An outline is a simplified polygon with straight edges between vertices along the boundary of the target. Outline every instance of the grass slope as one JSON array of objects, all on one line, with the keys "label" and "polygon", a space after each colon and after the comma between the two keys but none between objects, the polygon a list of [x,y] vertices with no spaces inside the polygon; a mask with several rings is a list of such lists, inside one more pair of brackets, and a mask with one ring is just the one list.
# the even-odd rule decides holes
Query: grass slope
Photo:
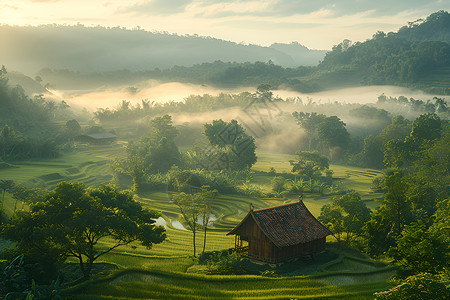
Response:
[{"label": "grass slope", "polygon": [[[392,275],[393,271],[382,266],[375,266],[369,261],[344,254],[339,254],[309,271],[300,265],[298,270],[292,264],[282,273],[290,277],[268,278],[257,276],[209,276],[185,273],[195,262],[193,258],[192,232],[173,227],[173,221],[183,222],[178,209],[170,200],[166,192],[149,192],[140,194],[137,198],[146,207],[160,211],[166,223],[167,233],[167,240],[148,249],[137,244],[130,247],[119,248],[101,257],[98,262],[113,264],[119,268],[119,272],[104,280],[90,282],[81,289],[72,291],[76,294],[76,299],[137,299],[141,298],[200,299],[235,299],[290,298],[303,299],[323,298],[370,299],[373,292],[385,289],[387,285],[386,280]],[[112,173],[107,161],[123,154],[123,147],[119,144],[108,146],[88,146],[78,151],[53,160],[36,160],[14,163],[14,168],[0,169],[0,179],[10,179],[25,185],[52,189],[62,180],[80,181],[92,187],[112,180]],[[225,235],[248,213],[250,202],[257,209],[297,201],[297,196],[293,195],[286,198],[251,198],[240,195],[220,195],[213,205],[213,213],[217,219],[212,227],[208,229],[206,251],[228,249],[234,245],[234,237]],[[379,171],[333,165],[334,175],[348,187],[359,191],[370,208],[378,206],[374,200],[381,194],[373,194],[370,189],[371,180],[380,173]],[[269,168],[274,167],[279,175],[289,172],[291,168],[289,161],[295,156],[264,153],[258,153],[258,162],[253,168],[256,172],[250,182],[261,186],[263,190],[270,191],[270,182],[274,175],[268,174]],[[331,196],[315,194],[304,194],[304,203],[316,218],[320,213],[321,207],[331,201]],[[14,207],[14,200],[7,193],[4,207],[8,215],[12,215]],[[200,253],[203,243],[203,231],[197,235],[197,248]],[[108,247],[112,241],[104,240],[99,247]],[[296,275],[315,273],[315,278]]]}]

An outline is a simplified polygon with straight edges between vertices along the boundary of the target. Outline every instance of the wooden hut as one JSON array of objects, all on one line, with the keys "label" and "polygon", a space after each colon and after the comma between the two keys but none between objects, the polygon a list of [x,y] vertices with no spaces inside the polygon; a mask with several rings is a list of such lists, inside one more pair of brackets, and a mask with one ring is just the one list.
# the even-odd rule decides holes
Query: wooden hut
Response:
[{"label": "wooden hut", "polygon": [[307,255],[314,256],[325,248],[326,236],[333,234],[315,218],[309,211],[304,204],[302,200],[298,202],[263,209],[255,210],[251,209],[244,219],[231,231],[226,235],[235,235],[235,251],[246,253],[250,258],[275,263],[292,258]]}]

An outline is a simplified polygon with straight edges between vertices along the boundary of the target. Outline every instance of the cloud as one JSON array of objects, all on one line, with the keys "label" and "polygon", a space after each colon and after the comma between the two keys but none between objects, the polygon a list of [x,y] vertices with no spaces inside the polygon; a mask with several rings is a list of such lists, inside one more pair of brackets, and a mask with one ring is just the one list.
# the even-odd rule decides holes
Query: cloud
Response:
[{"label": "cloud", "polygon": [[187,5],[191,3],[191,0],[153,0],[149,1],[145,1],[137,3],[131,6],[126,7],[121,11],[131,13],[149,15],[169,15],[177,13],[184,12]]},{"label": "cloud", "polygon": [[350,15],[363,12],[371,12],[372,16],[385,15],[395,15],[403,11],[408,10],[429,9],[434,6],[437,8],[450,3],[450,0],[433,1],[415,0],[398,0],[394,1],[390,0],[380,0],[376,1],[370,0],[342,0],[330,2],[329,0],[317,0],[313,1],[305,0],[294,1],[288,0],[279,0],[272,6],[274,13],[282,15],[303,14],[307,14],[321,10],[328,10],[333,12],[334,16],[339,16]]},{"label": "cloud", "polygon": [[322,14],[321,17],[336,17],[355,14],[364,12],[368,12],[372,16],[393,16],[403,11],[412,10],[437,10],[450,5],[450,0],[434,0],[430,1],[422,0],[380,0],[376,1],[370,0],[341,0],[337,1],[321,0],[298,0],[294,1],[290,0],[260,0],[258,1],[252,0],[148,0],[124,8],[123,12],[148,15],[168,15],[185,12],[194,14],[199,17],[218,17],[241,16],[256,16],[260,17],[271,16],[285,16],[304,15],[321,12],[327,12],[327,14]]}]

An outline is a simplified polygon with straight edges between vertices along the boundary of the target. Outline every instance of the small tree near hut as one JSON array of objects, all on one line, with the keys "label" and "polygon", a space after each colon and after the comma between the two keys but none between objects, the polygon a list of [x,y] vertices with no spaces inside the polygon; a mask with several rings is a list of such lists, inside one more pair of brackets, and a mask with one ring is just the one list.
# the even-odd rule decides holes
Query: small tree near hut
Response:
[{"label": "small tree near hut", "polygon": [[202,186],[201,191],[193,194],[182,192],[181,193],[172,195],[172,202],[178,206],[183,217],[189,229],[193,234],[193,254],[196,258],[196,234],[199,229],[204,228],[204,235],[203,252],[205,252],[207,228],[210,222],[211,209],[212,201],[216,198],[218,193],[217,190],[209,190],[209,186]]}]

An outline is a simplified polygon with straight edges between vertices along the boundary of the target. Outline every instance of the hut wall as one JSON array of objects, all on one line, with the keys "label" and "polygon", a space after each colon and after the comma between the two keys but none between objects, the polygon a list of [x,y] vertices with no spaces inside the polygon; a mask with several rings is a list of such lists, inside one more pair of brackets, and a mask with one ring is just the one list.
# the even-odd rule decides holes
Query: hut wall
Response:
[{"label": "hut wall", "polygon": [[319,239],[306,243],[280,248],[276,248],[276,260],[281,260],[303,255],[308,255],[317,253],[321,251],[325,248],[326,237]]},{"label": "hut wall", "polygon": [[257,225],[252,218],[248,218],[242,225],[236,233],[240,236],[242,240],[248,241],[248,255],[255,258],[266,261],[272,261],[276,259],[276,254],[275,250],[276,246],[271,242],[263,232]]},{"label": "hut wall", "polygon": [[262,230],[258,227],[253,218],[248,218],[235,233],[243,240],[248,241],[248,256],[267,262],[278,262],[286,259],[303,255],[308,255],[317,253],[325,249],[326,237],[306,243],[280,248],[279,248],[271,241],[267,237]]}]

